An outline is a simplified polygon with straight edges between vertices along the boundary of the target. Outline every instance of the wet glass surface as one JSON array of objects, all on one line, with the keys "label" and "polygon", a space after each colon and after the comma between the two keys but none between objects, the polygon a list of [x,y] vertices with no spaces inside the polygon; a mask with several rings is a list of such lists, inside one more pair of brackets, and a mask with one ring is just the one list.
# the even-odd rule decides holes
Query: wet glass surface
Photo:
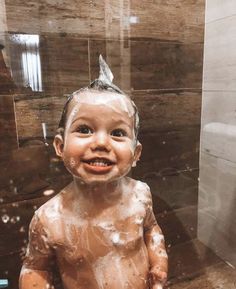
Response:
[{"label": "wet glass surface", "polygon": [[[22,1],[0,0],[0,168],[0,279],[9,279],[9,288],[17,288],[19,273],[26,248],[29,223],[35,210],[58,192],[71,181],[71,177],[55,154],[52,144],[63,106],[69,94],[86,85],[98,76],[98,57],[101,53],[110,66],[114,76],[114,83],[130,95],[138,107],[140,113],[141,125],[139,139],[143,146],[142,158],[138,165],[132,172],[132,177],[147,182],[152,191],[155,214],[164,233],[170,261],[169,286],[178,289],[178,282],[206,273],[211,281],[214,271],[208,272],[213,265],[219,266],[224,263],[219,257],[233,264],[235,260],[224,259],[223,253],[217,254],[218,244],[211,246],[210,237],[205,234],[213,226],[221,207],[222,197],[219,204],[209,209],[209,203],[214,204],[216,191],[220,194],[223,188],[214,190],[214,166],[218,171],[218,177],[222,176],[222,171],[226,170],[225,177],[227,184],[232,184],[230,192],[235,188],[233,164],[226,162],[216,163],[214,156],[202,154],[201,165],[202,183],[198,205],[199,173],[199,155],[201,112],[206,116],[204,108],[208,98],[204,99],[202,109],[202,85],[205,1],[133,1]],[[235,233],[231,225],[222,235],[222,243],[231,244],[231,248],[235,248],[235,243],[232,237]],[[216,272],[231,276],[232,272],[226,266],[222,270],[217,267]],[[213,283],[209,280],[209,288],[215,288]],[[223,207],[225,211],[234,209],[227,207]],[[210,149],[207,143],[205,153]],[[206,220],[211,220],[208,228]],[[229,196],[234,201],[232,192]],[[211,122],[218,121],[212,117]]]}]

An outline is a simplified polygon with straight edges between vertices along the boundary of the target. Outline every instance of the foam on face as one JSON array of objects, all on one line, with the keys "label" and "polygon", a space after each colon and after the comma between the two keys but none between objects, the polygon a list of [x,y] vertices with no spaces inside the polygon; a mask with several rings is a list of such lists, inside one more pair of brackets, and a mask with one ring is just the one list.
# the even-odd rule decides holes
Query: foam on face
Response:
[{"label": "foam on face", "polygon": [[[85,104],[97,106],[101,105],[106,106],[112,109],[114,112],[119,113],[123,113],[127,114],[131,121],[135,114],[135,112],[131,102],[126,96],[119,94],[111,92],[106,91],[102,92],[90,90],[87,91],[84,91],[74,96],[72,101],[74,105],[74,106],[67,117],[66,125],[65,130],[65,144],[63,145],[66,145],[66,137],[68,133],[68,131],[73,121],[77,115],[78,115],[82,105]],[[134,151],[134,145],[131,150]],[[133,129],[133,136],[134,134],[134,127]]]}]

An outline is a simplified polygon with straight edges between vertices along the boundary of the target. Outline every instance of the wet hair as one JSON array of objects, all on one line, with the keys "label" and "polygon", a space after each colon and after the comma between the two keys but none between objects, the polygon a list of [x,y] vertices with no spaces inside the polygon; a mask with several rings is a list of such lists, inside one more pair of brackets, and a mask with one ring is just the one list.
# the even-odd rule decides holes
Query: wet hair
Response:
[{"label": "wet hair", "polygon": [[83,91],[96,90],[99,92],[108,91],[114,92],[118,94],[120,94],[126,97],[131,103],[134,110],[134,127],[135,137],[137,140],[139,129],[139,117],[138,110],[135,104],[128,95],[125,94],[112,87],[105,84],[98,80],[93,81],[88,87],[81,88],[81,89],[76,91],[69,95],[67,100],[63,108],[57,131],[63,136],[64,136],[64,132],[66,124],[69,105],[75,96],[79,96],[78,95],[83,93]]},{"label": "wet hair", "polygon": [[113,75],[110,69],[104,60],[100,54],[99,58],[100,70],[99,78],[94,80],[95,81],[91,82],[89,86],[82,88],[74,92],[70,95],[69,96],[64,106],[61,117],[59,122],[58,131],[63,137],[67,119],[67,115],[70,102],[73,100],[74,96],[77,96],[85,91],[94,90],[100,92],[106,91],[110,91],[125,96],[130,102],[134,110],[134,128],[135,136],[136,140],[137,140],[139,128],[139,119],[138,110],[135,104],[128,95],[127,95],[118,87],[112,83],[113,77]]}]

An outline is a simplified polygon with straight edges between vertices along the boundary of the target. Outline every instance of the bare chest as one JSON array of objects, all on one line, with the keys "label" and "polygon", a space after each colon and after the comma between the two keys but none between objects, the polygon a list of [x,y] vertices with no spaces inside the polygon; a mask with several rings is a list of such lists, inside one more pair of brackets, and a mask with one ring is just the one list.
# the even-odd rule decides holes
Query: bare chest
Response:
[{"label": "bare chest", "polygon": [[93,263],[99,258],[105,256],[111,252],[116,251],[120,256],[124,255],[125,256],[136,250],[139,250],[143,243],[143,224],[145,216],[145,211],[143,207],[136,208],[118,207],[111,210],[106,210],[101,214],[92,218],[81,218],[69,215],[64,217],[56,227],[53,233],[53,245],[56,251],[56,254],[66,262],[70,263],[85,262]]}]

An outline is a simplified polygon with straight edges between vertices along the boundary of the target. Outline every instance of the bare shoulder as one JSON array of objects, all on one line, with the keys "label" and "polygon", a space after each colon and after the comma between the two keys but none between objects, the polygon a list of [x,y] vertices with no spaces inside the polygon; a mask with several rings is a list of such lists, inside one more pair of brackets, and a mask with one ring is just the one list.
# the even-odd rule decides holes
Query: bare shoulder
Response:
[{"label": "bare shoulder", "polygon": [[58,219],[63,212],[62,213],[63,207],[63,201],[65,197],[65,194],[67,190],[68,186],[63,189],[60,192],[45,203],[35,211],[35,218],[40,219],[41,222],[45,224],[49,222],[52,222]]},{"label": "bare shoulder", "polygon": [[130,183],[130,187],[132,188],[131,192],[141,201],[146,203],[150,203],[152,200],[152,198],[150,188],[146,183],[141,181],[126,177],[126,181]]}]

